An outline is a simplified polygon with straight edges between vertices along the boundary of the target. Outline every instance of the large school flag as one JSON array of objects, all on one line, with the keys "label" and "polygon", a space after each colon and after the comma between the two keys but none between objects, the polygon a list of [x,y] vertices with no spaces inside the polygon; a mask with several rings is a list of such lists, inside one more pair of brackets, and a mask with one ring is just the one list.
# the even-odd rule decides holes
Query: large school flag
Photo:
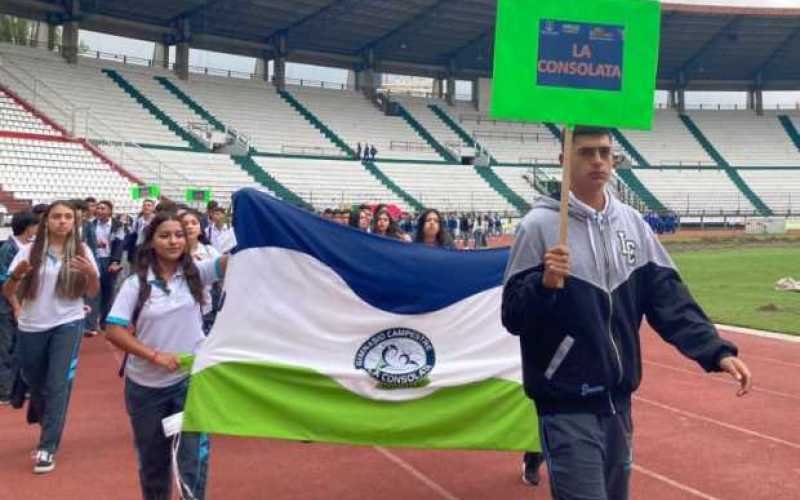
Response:
[{"label": "large school flag", "polygon": [[238,246],[227,267],[225,303],[211,334],[195,357],[184,415],[184,430],[236,435],[357,444],[435,448],[539,450],[535,409],[522,390],[519,344],[501,325],[500,312],[503,273],[508,254],[506,249],[475,252],[450,251],[385,239],[332,223],[256,191],[244,189],[234,195],[234,223]]},{"label": "large school flag", "polygon": [[494,118],[573,125],[589,125],[650,130],[652,125],[660,30],[660,2],[656,0],[499,0],[495,36],[491,113]]}]

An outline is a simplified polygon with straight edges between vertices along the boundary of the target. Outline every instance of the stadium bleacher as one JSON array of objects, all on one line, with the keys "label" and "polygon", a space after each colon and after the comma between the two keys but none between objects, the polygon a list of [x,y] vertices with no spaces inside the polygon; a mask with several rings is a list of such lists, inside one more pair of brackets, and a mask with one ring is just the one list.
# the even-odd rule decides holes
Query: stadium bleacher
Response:
[{"label": "stadium bleacher", "polygon": [[232,127],[248,136],[257,150],[261,152],[284,154],[301,154],[323,156],[345,156],[340,150],[284,101],[276,92],[274,88],[263,81],[234,79],[214,76],[192,75],[191,81],[181,81],[176,78],[169,78],[172,82],[211,114],[228,127]]},{"label": "stadium bleacher", "polygon": [[310,87],[288,86],[287,90],[299,100],[342,139],[351,149],[357,150],[357,143],[375,145],[379,158],[426,160],[439,161],[443,160],[401,117],[387,116],[359,92],[347,90],[332,90]]},{"label": "stadium bleacher", "polygon": [[472,166],[393,163],[377,161],[381,170],[394,180],[398,185],[424,205],[438,208],[443,211],[480,211],[513,212],[514,208],[509,202],[495,191],[477,174]]},{"label": "stadium bleacher", "polygon": [[559,139],[543,124],[505,121],[492,119],[488,115],[479,113],[470,105],[465,103],[459,103],[449,111],[451,116],[457,119],[462,128],[466,131],[491,153],[498,162],[512,164],[557,164],[561,148]]},{"label": "stadium bleacher", "polygon": [[749,201],[730,179],[725,171],[718,169],[671,169],[644,168],[635,170],[636,175],[660,201],[670,209],[678,213],[689,213],[706,212],[710,214],[734,213],[754,213],[755,209]]},{"label": "stadium bleacher", "polygon": [[705,111],[692,111],[688,113],[714,145],[726,161],[733,166],[800,166],[800,153],[781,125],[774,111],[765,111],[764,116],[758,116],[750,110],[707,110]]},{"label": "stadium bleacher", "polygon": [[624,130],[624,135],[653,167],[668,165],[675,166],[717,166],[714,161],[691,134],[679,118],[677,112],[673,110],[656,110],[652,131]]},{"label": "stadium bleacher", "polygon": [[0,91],[0,122],[2,125],[2,130],[52,136],[61,136],[61,133],[28,111],[16,101],[7,93]]},{"label": "stadium bleacher", "polygon": [[[4,45],[3,52],[7,70],[26,81],[30,74],[43,81],[67,101],[74,105],[75,115],[68,111],[55,107],[50,100],[42,100],[37,103],[41,111],[49,116],[67,130],[71,130],[74,125],[80,135],[85,135],[92,139],[102,139],[96,135],[100,126],[91,127],[85,134],[79,129],[83,126],[83,111],[89,111],[95,118],[99,117],[110,128],[116,130],[119,135],[127,141],[146,144],[187,147],[188,145],[129,96],[97,67],[87,61],[78,66],[67,64],[55,53],[33,48]],[[16,82],[12,80],[8,82],[13,91]]]},{"label": "stadium bleacher", "polygon": [[[346,159],[347,155],[265,81],[194,74],[184,82],[167,70],[98,59],[82,59],[80,65],[68,65],[56,54],[45,50],[0,44],[0,57],[9,62],[0,73],[0,83],[23,96],[32,74],[78,112],[66,113],[50,99],[38,99],[36,109],[60,125],[94,141],[111,160],[146,183],[159,183],[167,196],[181,200],[186,188],[209,188],[224,205],[235,190],[249,185],[269,192],[227,154],[199,153],[101,71],[112,68],[159,110],[185,130],[192,124],[208,124],[204,117],[155,78],[165,78],[211,116],[250,139],[256,165],[317,209],[366,201],[385,201],[410,209],[404,201],[358,162]],[[369,142],[378,148],[377,166],[388,178],[422,204],[448,211],[514,212],[516,207],[470,167],[449,164],[402,116],[388,116],[361,93],[350,90],[288,85],[287,92],[352,150]],[[747,213],[755,210],[747,196],[716,163],[675,110],[656,110],[653,132],[622,130],[623,135],[653,168],[640,168],[631,157],[635,174],[648,190],[669,209],[681,213]],[[541,194],[532,183],[534,164],[538,173],[560,178],[560,170],[545,167],[557,163],[561,144],[546,125],[495,120],[476,110],[472,102],[457,101],[452,106],[442,99],[392,93],[387,98],[400,104],[432,138],[456,157],[474,152],[429,106],[433,104],[445,112],[499,163],[490,170],[516,194],[529,203]],[[800,199],[797,182],[800,153],[778,115],[786,115],[800,129],[800,114],[793,111],[767,111],[760,117],[751,110],[691,110],[687,114],[710,143],[773,212],[791,211],[794,197]],[[35,201],[79,194],[69,182],[59,192],[33,174],[26,185],[19,168],[56,167],[60,159],[72,169],[83,160],[85,168],[106,170],[110,196],[121,206],[133,207],[126,196],[131,183],[78,143],[29,143],[24,147],[6,137],[2,146],[9,154],[2,164],[9,166],[1,188]],[[62,134],[0,91],[0,132],[58,137]],[[80,111],[87,109],[105,125],[81,130]],[[140,146],[109,143],[120,137]],[[112,129],[111,137],[100,132]]]},{"label": "stadium bleacher", "polygon": [[364,203],[392,203],[406,210],[410,210],[406,203],[374,177],[358,161],[330,160],[309,161],[302,159],[254,156],[255,163],[269,173],[290,190],[317,208],[329,208]]},{"label": "stadium bleacher", "polygon": [[[45,203],[60,199],[70,199],[101,195],[110,200],[121,210],[132,213],[136,211],[136,203],[131,199],[130,190],[132,183],[111,169],[79,143],[0,137],[0,157],[2,164],[0,171],[0,185],[6,191],[11,191],[19,199],[31,200],[34,204]],[[4,128],[0,121],[0,131]]]}]

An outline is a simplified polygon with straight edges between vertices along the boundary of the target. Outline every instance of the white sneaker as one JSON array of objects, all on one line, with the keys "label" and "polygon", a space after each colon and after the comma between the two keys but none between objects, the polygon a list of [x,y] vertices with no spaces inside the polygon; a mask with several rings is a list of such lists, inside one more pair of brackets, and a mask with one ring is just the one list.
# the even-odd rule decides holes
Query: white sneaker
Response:
[{"label": "white sneaker", "polygon": [[55,467],[55,463],[54,454],[49,452],[45,450],[40,450],[36,453],[35,464],[33,470],[33,474],[43,474],[51,472]]}]

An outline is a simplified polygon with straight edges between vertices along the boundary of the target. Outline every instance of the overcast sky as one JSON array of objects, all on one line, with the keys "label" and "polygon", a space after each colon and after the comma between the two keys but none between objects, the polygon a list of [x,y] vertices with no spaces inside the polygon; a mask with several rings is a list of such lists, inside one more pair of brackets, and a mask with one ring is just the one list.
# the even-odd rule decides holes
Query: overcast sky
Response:
[{"label": "overcast sky", "polygon": [[[80,38],[89,45],[93,50],[148,59],[153,57],[153,43],[91,32],[83,30]],[[190,65],[249,73],[254,72],[255,60],[251,58],[192,49],[190,53]],[[290,63],[287,67],[287,77],[299,79],[320,80],[328,82],[345,83],[347,78],[347,70],[326,68]],[[800,8],[800,0],[662,0],[666,3],[676,3],[749,7]],[[721,103],[726,106],[745,105],[745,93],[720,92],[710,93],[694,93],[687,94],[687,103],[710,105]],[[800,92],[767,92],[765,96],[765,106],[774,107],[777,103],[783,106],[800,102]],[[469,85],[461,82],[456,91],[460,94],[469,92]],[[658,102],[666,103],[666,94],[662,92],[658,96]]]}]

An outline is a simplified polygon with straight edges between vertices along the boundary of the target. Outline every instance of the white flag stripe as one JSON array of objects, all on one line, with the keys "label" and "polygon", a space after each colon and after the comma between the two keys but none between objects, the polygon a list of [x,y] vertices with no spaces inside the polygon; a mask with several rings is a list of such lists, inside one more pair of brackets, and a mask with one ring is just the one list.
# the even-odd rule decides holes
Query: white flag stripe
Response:
[{"label": "white flag stripe", "polygon": [[[274,247],[247,249],[236,254],[229,262],[226,280],[238,284],[228,291],[225,306],[218,317],[214,330],[199,353],[194,365],[193,373],[223,362],[276,363],[307,368],[331,377],[353,392],[372,399],[403,400],[423,397],[440,388],[462,385],[491,378],[500,378],[521,383],[519,342],[502,328],[499,311],[502,291],[500,286],[469,297],[443,309],[429,313],[404,315],[387,312],[369,304],[356,295],[343,279],[326,265],[305,253]],[[354,359],[359,347],[373,335],[383,330],[396,327],[410,328],[428,336],[435,348],[436,364],[429,376],[430,384],[424,388],[381,390],[367,373],[354,367]]]}]

